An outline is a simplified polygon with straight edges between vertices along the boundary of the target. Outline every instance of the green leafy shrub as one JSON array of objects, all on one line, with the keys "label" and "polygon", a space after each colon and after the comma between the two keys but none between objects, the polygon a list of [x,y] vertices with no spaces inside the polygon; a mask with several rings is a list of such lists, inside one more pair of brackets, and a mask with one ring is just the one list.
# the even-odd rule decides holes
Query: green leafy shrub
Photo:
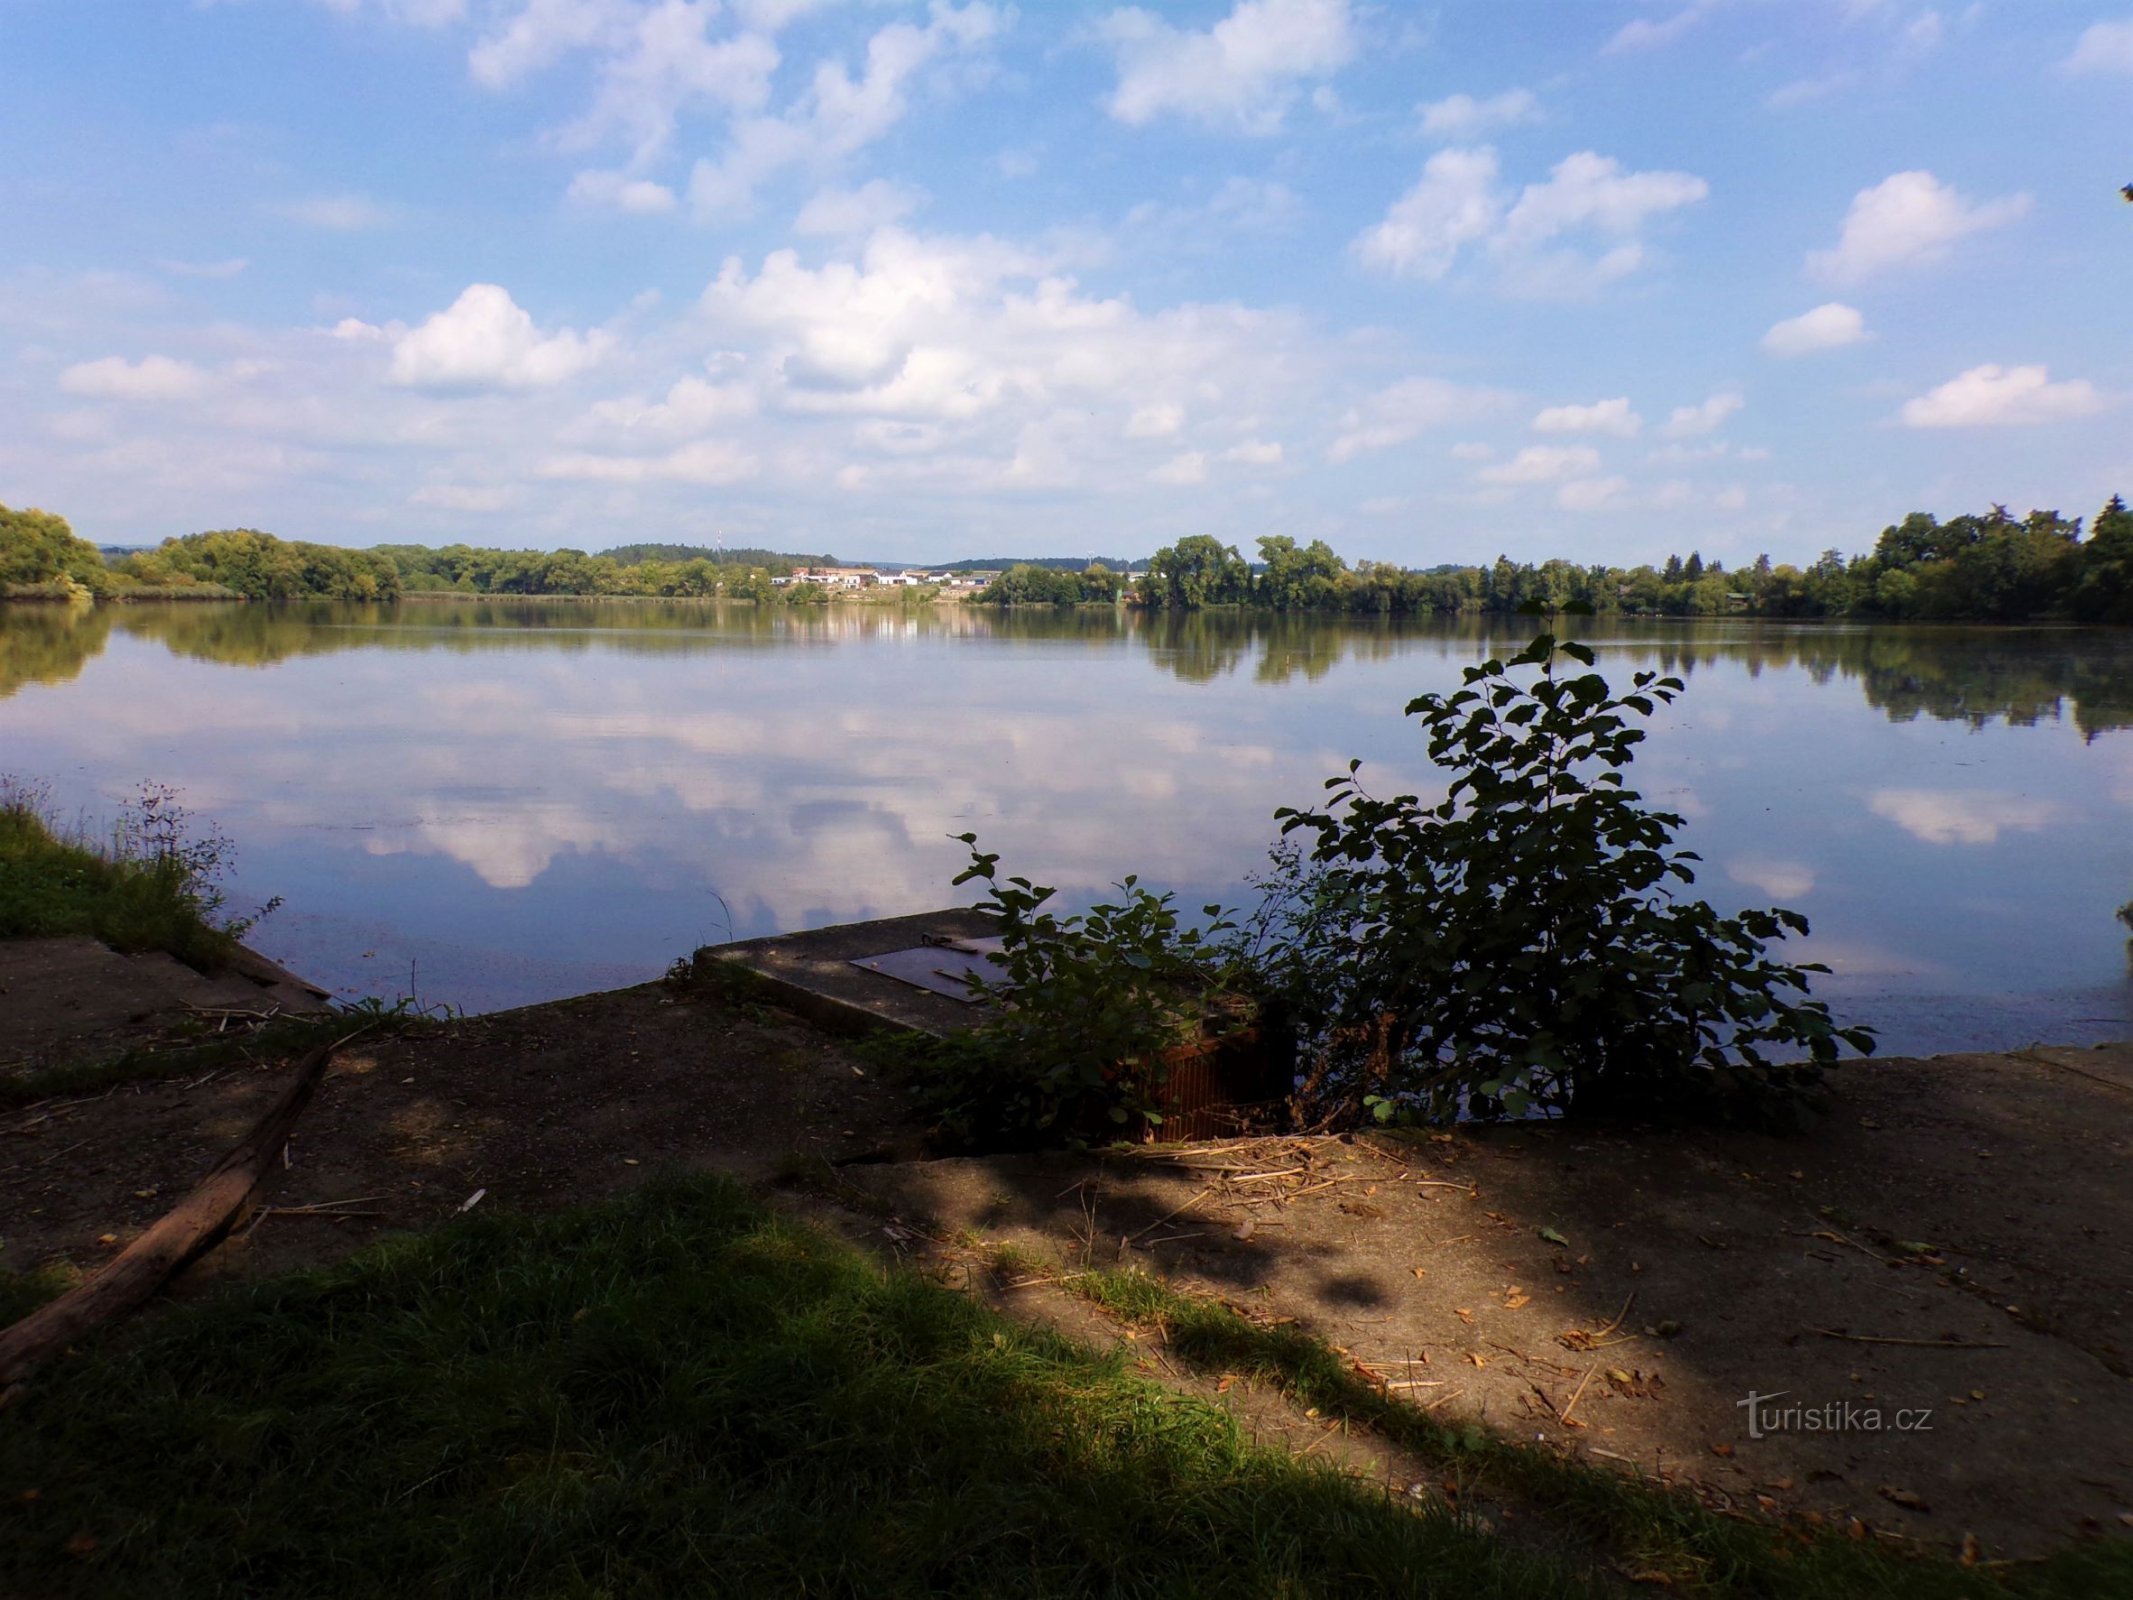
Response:
[{"label": "green leafy shrub", "polygon": [[[1420,696],[1406,707],[1428,733],[1430,759],[1451,775],[1441,801],[1369,795],[1352,762],[1320,810],[1277,813],[1310,847],[1281,850],[1253,943],[1262,982],[1284,1001],[1300,1032],[1304,1113],[1319,1122],[1555,1113],[1768,1112],[1790,1102],[1845,1045],[1871,1050],[1870,1030],[1837,1028],[1823,1004],[1805,999],[1809,974],[1826,968],[1771,960],[1768,943],[1808,931],[1805,918],[1788,909],[1748,910],[1730,918],[1676,891],[1693,883],[1695,855],[1672,845],[1682,817],[1650,808],[1623,780],[1646,718],[1683,691],[1681,681],[1639,671],[1629,694],[1615,695],[1586,647],[1541,635],[1515,658],[1469,668],[1458,692]],[[1775,1061],[1771,1046],[1804,1061]]]},{"label": "green leafy shrub", "polygon": [[1207,926],[1185,927],[1171,895],[1152,892],[1130,875],[1119,884],[1120,900],[1064,917],[1045,909],[1056,892],[1022,877],[999,878],[997,855],[979,851],[974,834],[963,834],[972,862],[954,882],[983,881],[990,892],[981,907],[996,917],[1002,945],[1000,978],[977,986],[994,1011],[984,1024],[948,1039],[904,1046],[926,1110],[952,1140],[995,1147],[1136,1136],[1162,1120],[1156,1103],[1165,1075],[1164,1052],[1201,1037],[1234,1013],[1232,925],[1219,905],[1203,907]]}]

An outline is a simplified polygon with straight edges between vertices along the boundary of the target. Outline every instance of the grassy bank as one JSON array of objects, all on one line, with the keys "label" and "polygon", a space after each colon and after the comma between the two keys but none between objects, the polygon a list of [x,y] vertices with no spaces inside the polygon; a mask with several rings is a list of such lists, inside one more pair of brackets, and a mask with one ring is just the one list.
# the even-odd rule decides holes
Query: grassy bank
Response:
[{"label": "grassy bank", "polygon": [[773,1219],[736,1185],[706,1178],[655,1185],[626,1201],[545,1220],[481,1217],[385,1247],[347,1265],[255,1288],[182,1312],[46,1374],[0,1427],[0,1550],[15,1589],[50,1594],[200,1595],[1371,1594],[1547,1595],[1589,1592],[1569,1570],[1504,1548],[1446,1514],[1410,1511],[1313,1465],[1249,1447],[1222,1413],[1128,1375],[1117,1362],[1013,1325],[911,1272],[885,1272],[816,1232]]},{"label": "grassy bank", "polygon": [[223,902],[214,882],[227,844],[218,838],[188,839],[183,815],[166,791],[145,789],[107,836],[96,838],[83,829],[68,830],[54,820],[41,791],[0,778],[0,939],[86,935],[126,952],[161,950],[202,969],[213,969],[233,951],[241,927],[217,920]]},{"label": "grassy bank", "polygon": [[[660,1181],[625,1200],[545,1219],[479,1215],[332,1268],[238,1290],[108,1339],[34,1381],[0,1430],[0,1588],[50,1595],[200,1596],[931,1595],[1541,1596],[1622,1593],[1624,1577],[1695,1595],[2084,1595],[2123,1591],[2127,1567],[2107,1547],[2000,1573],[1902,1557],[1863,1543],[1777,1531],[1707,1513],[1690,1501],[1489,1441],[1466,1442],[1445,1474],[1514,1497],[1525,1534],[1516,1546],[1436,1501],[1401,1503],[1320,1465],[1249,1446],[1224,1412],[1136,1377],[1118,1361],[1014,1324],[908,1270],[885,1270],[814,1230],[779,1219],[730,1181]],[[1132,1319],[1167,1323],[1171,1355],[1272,1379],[1302,1399],[1440,1456],[1448,1437],[1347,1374],[1324,1348],[1120,1277],[1091,1284],[1093,1296]]]}]

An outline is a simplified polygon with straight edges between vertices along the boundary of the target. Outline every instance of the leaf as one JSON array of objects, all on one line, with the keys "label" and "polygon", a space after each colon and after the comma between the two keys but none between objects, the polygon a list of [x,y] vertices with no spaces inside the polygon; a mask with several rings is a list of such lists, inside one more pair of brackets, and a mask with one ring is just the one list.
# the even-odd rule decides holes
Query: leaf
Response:
[{"label": "leaf", "polygon": [[1552,1227],[1543,1227],[1537,1230],[1539,1238],[1550,1243],[1567,1248],[1570,1244],[1566,1237]]}]

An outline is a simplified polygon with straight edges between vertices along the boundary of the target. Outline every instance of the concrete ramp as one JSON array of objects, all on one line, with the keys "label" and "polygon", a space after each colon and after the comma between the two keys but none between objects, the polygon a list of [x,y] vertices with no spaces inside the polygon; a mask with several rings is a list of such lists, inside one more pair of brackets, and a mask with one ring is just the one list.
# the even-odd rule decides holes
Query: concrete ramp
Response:
[{"label": "concrete ramp", "polygon": [[329,1008],[330,995],[253,952],[241,949],[225,972],[208,976],[160,952],[126,955],[88,937],[0,941],[0,1072],[108,1056],[212,1025],[219,1015],[241,1013],[249,1016],[317,1013]]},{"label": "concrete ramp", "polygon": [[980,1015],[971,1003],[872,965],[882,958],[931,946],[944,950],[944,960],[968,941],[985,941],[998,933],[992,916],[973,908],[954,908],[920,914],[855,923],[710,947],[697,951],[698,969],[739,992],[753,991],[828,1030],[850,1036],[890,1030],[945,1034],[971,1025]]}]

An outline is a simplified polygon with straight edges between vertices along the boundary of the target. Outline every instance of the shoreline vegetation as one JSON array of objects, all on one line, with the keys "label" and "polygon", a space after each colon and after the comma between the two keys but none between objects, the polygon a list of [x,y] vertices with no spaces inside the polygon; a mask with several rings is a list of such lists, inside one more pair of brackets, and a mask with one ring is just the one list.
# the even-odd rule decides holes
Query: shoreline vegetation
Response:
[{"label": "shoreline vegetation", "polygon": [[[1379,561],[1347,562],[1322,541],[1259,537],[1256,561],[1211,535],[1191,535],[1157,551],[1141,569],[1049,559],[1015,562],[1001,572],[966,561],[926,571],[984,574],[989,581],[967,599],[999,606],[1121,605],[1167,613],[1229,608],[1278,613],[1437,616],[1553,612],[1643,616],[2133,624],[2133,511],[2115,494],[2089,524],[2042,509],[2018,518],[2003,506],[1946,521],[1919,511],[1882,530],[1869,554],[1849,556],[1832,547],[1804,568],[1758,556],[1731,569],[1696,552],[1629,568],[1555,560],[1407,568]],[[940,585],[878,587],[857,576],[837,585],[803,576],[837,564],[827,556],[639,542],[597,553],[384,544],[365,551],[291,540],[248,528],[191,534],[111,558],[50,512],[0,508],[0,598],[13,601],[332,600],[365,602],[440,597],[729,599],[801,608],[862,600],[928,604],[945,597]]]},{"label": "shoreline vegetation", "polygon": [[227,914],[227,899],[219,886],[231,849],[230,841],[215,832],[197,836],[173,789],[144,784],[102,836],[93,834],[84,822],[70,827],[57,820],[44,789],[0,774],[0,940],[88,936],[123,954],[161,951],[201,971],[218,971],[230,961],[247,931],[273,904],[246,918]]}]

